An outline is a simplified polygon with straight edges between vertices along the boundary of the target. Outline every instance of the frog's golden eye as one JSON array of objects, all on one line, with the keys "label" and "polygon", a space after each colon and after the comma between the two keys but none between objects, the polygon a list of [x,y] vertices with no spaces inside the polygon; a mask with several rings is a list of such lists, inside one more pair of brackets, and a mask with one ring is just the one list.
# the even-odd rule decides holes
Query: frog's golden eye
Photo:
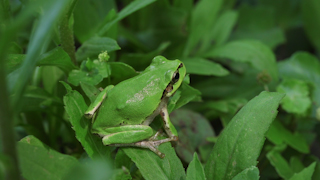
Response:
[{"label": "frog's golden eye", "polygon": [[178,81],[180,77],[180,75],[178,71],[175,71],[172,78],[172,82],[174,85],[177,81],[178,83]]}]

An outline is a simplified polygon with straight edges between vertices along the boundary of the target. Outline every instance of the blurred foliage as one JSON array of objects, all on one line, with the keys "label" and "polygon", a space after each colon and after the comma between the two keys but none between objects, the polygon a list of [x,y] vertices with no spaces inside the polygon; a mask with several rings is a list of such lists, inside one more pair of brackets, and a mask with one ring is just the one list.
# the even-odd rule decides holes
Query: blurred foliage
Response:
[{"label": "blurred foliage", "polygon": [[[0,134],[0,179],[5,178],[14,164],[3,148],[16,144],[21,176],[26,179],[200,179],[320,179],[320,63],[319,59],[320,45],[320,1],[310,0],[283,0],[279,1],[261,0],[120,0],[97,0],[93,1],[77,0],[0,0],[0,70],[6,77],[1,77],[0,94],[9,93],[9,100],[4,99],[0,107],[0,125],[13,122],[16,142],[3,141],[11,134],[7,134],[3,125]],[[103,145],[100,138],[90,132],[91,121],[84,118],[84,112],[97,96],[100,87],[114,85],[140,74],[158,54],[170,59],[181,59],[187,70],[187,75],[182,85],[168,103],[171,119],[179,134],[179,141],[175,143],[165,143],[158,148],[167,156],[162,160],[150,150],[135,148],[117,148]],[[161,119],[157,116],[151,126],[156,131],[162,127]],[[5,104],[13,113],[13,117],[6,116]],[[108,57],[97,57],[107,51]]]}]

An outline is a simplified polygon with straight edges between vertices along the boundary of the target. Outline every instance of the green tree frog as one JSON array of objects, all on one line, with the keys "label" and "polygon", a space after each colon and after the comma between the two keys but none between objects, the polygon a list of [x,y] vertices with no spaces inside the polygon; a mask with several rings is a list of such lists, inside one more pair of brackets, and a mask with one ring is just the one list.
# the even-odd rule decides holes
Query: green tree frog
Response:
[{"label": "green tree frog", "polygon": [[[134,77],[121,82],[115,86],[111,85],[107,87],[98,95],[96,99],[89,107],[85,113],[86,118],[93,118],[92,133],[97,134],[101,137],[104,145],[110,145],[119,147],[130,146],[148,148],[162,158],[166,156],[156,148],[161,144],[166,142],[178,140],[178,135],[176,130],[170,120],[167,108],[167,104],[169,99],[177,90],[180,86],[186,74],[186,68],[180,60],[168,60],[162,56],[158,56],[153,59],[151,64],[140,74]],[[164,129],[169,138],[158,140],[156,138],[158,134],[153,135],[153,129],[149,126],[153,119],[160,114],[164,123]]]}]

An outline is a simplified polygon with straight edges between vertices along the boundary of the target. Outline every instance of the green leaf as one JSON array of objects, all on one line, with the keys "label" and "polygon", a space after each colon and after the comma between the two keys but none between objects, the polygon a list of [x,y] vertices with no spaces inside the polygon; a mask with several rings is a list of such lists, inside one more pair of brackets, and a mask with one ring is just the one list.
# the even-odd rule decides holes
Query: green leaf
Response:
[{"label": "green leaf", "polygon": [[318,50],[319,52],[320,48],[320,34],[318,33],[320,30],[320,14],[319,10],[320,6],[320,1],[307,0],[303,0],[301,5],[302,9],[303,26],[306,33],[310,40]]},{"label": "green leaf", "polygon": [[129,65],[121,62],[110,62],[109,64],[111,71],[111,84],[116,84],[122,81],[130,78],[135,76],[139,74],[139,73],[135,71],[136,70]]},{"label": "green leaf", "polygon": [[96,87],[90,84],[88,84],[84,82],[80,82],[80,85],[82,89],[85,93],[88,98],[89,98],[91,102],[95,102],[94,101],[100,92]]},{"label": "green leaf", "polygon": [[133,164],[133,163],[130,158],[126,155],[122,149],[119,149],[116,155],[114,164],[115,168],[120,168],[124,167],[128,169],[130,169],[132,164]]},{"label": "green leaf", "polygon": [[267,155],[267,157],[272,165],[273,165],[280,176],[285,179],[289,179],[294,173],[292,169],[290,167],[286,160],[282,157],[280,153],[274,150],[271,150]]},{"label": "green leaf", "polygon": [[96,85],[102,81],[103,79],[103,78],[100,74],[96,73],[90,74],[87,72],[78,70],[75,70],[71,71],[68,77],[68,82],[75,86],[79,86],[80,82],[86,83],[92,85]]},{"label": "green leaf", "polygon": [[252,166],[244,170],[238,174],[233,178],[231,179],[234,180],[259,180],[259,170],[256,166]]},{"label": "green leaf", "polygon": [[80,70],[74,70],[69,73],[68,80],[73,85],[77,86],[82,82],[92,85],[96,85],[101,82],[104,78],[108,77],[110,73],[110,68],[107,62],[105,61],[95,60],[91,61],[89,58],[87,61],[82,62]]},{"label": "green leaf", "polygon": [[[237,25],[237,29],[235,31],[232,35],[232,39],[253,39],[261,41],[269,47],[274,49],[278,45],[285,42],[285,35],[283,31],[276,23],[277,18],[273,8],[267,5],[263,6],[251,6],[244,4],[239,9],[239,17]],[[288,5],[285,7],[289,9]]]},{"label": "green leaf", "polygon": [[69,116],[70,121],[76,134],[76,137],[82,145],[89,156],[90,157],[95,159],[96,158],[108,159],[110,155],[111,147],[109,146],[103,146],[101,138],[91,133],[91,120],[89,120],[84,117],[84,113],[88,107],[85,102],[82,96],[78,91],[72,90],[70,86],[64,82],[61,82],[66,88],[68,92],[63,98],[65,109]]},{"label": "green leaf", "polygon": [[314,172],[316,164],[316,162],[313,163],[304,169],[300,172],[299,173],[295,173],[290,179],[291,180],[311,180],[312,178],[312,176]]},{"label": "green leaf", "polygon": [[227,58],[235,61],[242,62],[250,63],[253,67],[262,72],[264,71],[268,73],[271,77],[273,81],[278,81],[278,74],[276,60],[274,55],[270,48],[258,41],[250,40],[237,40],[239,41],[234,41],[213,49],[206,54],[205,57],[214,58]]},{"label": "green leaf", "polygon": [[296,173],[300,172],[301,171],[305,168],[303,164],[300,160],[300,158],[296,156],[292,156],[290,159],[290,168]]},{"label": "green leaf", "polygon": [[93,37],[84,42],[80,48],[79,47],[76,53],[76,57],[77,61],[81,61],[91,57],[97,57],[99,53],[106,51],[109,53],[113,51],[121,49],[118,45],[116,41],[113,39],[105,37],[100,37],[94,36],[96,37]]},{"label": "green leaf", "polygon": [[25,58],[25,55],[23,54],[8,54],[5,61],[6,61],[6,65],[7,73],[9,73],[19,68],[19,64],[20,66],[21,64]]},{"label": "green leaf", "polygon": [[35,86],[27,86],[22,98],[19,101],[19,106],[16,107],[22,107],[22,111],[35,111],[48,110],[50,107],[50,105],[62,106],[62,102],[60,98],[56,96],[50,94],[45,90],[42,88]]},{"label": "green leaf", "polygon": [[206,137],[214,137],[215,135],[214,131],[210,124],[208,120],[200,114],[186,109],[179,109],[170,113],[170,117],[171,121],[176,128],[178,133],[179,139],[179,143],[175,146],[176,151],[180,158],[184,160],[185,162],[190,163],[194,157],[194,154],[199,147],[207,144]]},{"label": "green leaf", "polygon": [[[58,47],[40,56],[39,60],[36,65],[39,66],[54,66],[58,67],[67,74],[72,70],[77,68],[76,67],[73,63],[72,63],[70,58],[66,52],[60,47]],[[12,71],[17,69],[23,62],[26,57],[26,55],[22,54],[9,54],[6,59],[6,63],[8,71],[8,72],[12,72]]]},{"label": "green leaf", "polygon": [[284,96],[284,94],[271,92],[262,92],[261,94],[250,101],[238,112],[220,135],[216,143],[205,167],[206,175],[208,179],[231,179],[245,169],[256,165],[258,157],[265,140],[265,134],[277,114],[277,109],[281,100]]},{"label": "green leaf", "polygon": [[194,153],[193,158],[193,159],[190,163],[187,170],[187,180],[204,180],[206,179],[203,167],[200,161],[199,161],[197,153]]},{"label": "green leaf", "polygon": [[[74,17],[74,33],[78,40],[82,43],[94,36],[97,32],[100,26],[104,21],[106,17],[111,10],[115,10],[117,9],[115,1],[96,0],[93,2],[79,0],[81,1],[77,1],[77,3],[75,7],[73,15]],[[88,12],[89,13],[84,13],[84,12]]]},{"label": "green leaf", "polygon": [[147,66],[149,66],[152,61],[152,59],[162,53],[170,44],[169,42],[164,42],[159,45],[158,48],[150,52],[146,53],[123,53],[120,58],[121,61],[126,63],[132,66],[136,69],[140,71],[144,70]]},{"label": "green leaf", "polygon": [[282,78],[293,79],[298,79],[307,82],[311,83],[313,86],[314,90],[312,94],[312,101],[314,101],[313,112],[313,116],[315,116],[316,112],[316,108],[320,107],[320,70],[319,72],[320,67],[320,63],[318,59],[312,55],[306,52],[298,52],[294,54],[287,60],[278,63],[279,71]]},{"label": "green leaf", "polygon": [[50,35],[54,26],[64,12],[60,10],[63,9],[69,4],[70,0],[57,0],[55,1],[50,1],[42,10],[43,14],[40,18],[34,31],[34,33],[30,41],[27,49],[27,53],[26,57],[18,71],[13,71],[18,74],[11,76],[15,78],[10,80],[13,81],[8,85],[12,85],[9,88],[13,96],[12,99],[12,105],[15,106],[19,101],[25,88],[31,77],[35,68],[37,61],[39,58],[42,49],[48,46]]},{"label": "green leaf", "polygon": [[195,58],[184,58],[180,59],[182,60],[186,67],[187,73],[193,74],[204,75],[205,75],[224,76],[229,74],[229,71],[224,68],[219,64],[208,60],[203,58],[197,57],[193,57]]},{"label": "green leaf", "polygon": [[257,75],[257,71],[251,68],[252,69],[246,69],[243,74],[240,75],[236,73],[230,73],[229,75],[217,78],[214,77],[203,80],[196,82],[196,84],[192,86],[197,89],[201,92],[203,98],[223,99],[238,98],[243,98],[250,99],[263,90],[263,86],[252,79],[256,79]]},{"label": "green leaf", "polygon": [[22,172],[23,177],[26,179],[41,180],[45,179],[50,180],[62,179],[69,170],[78,164],[78,160],[71,156],[62,154],[51,149],[33,136],[27,136],[18,142],[17,146],[19,158],[20,165]]},{"label": "green leaf", "polygon": [[180,160],[177,156],[174,149],[169,142],[159,145],[159,150],[164,153],[165,153],[165,157],[162,159],[153,152],[148,149],[136,148],[132,148],[130,147],[126,148],[122,148],[123,150],[131,159],[136,165],[140,171],[143,177],[147,180],[156,180],[178,179],[185,180],[185,171]]},{"label": "green leaf", "polygon": [[46,66],[41,68],[41,76],[44,89],[51,94],[53,94],[54,93],[57,86],[59,80],[64,77],[64,74],[62,70],[55,66]]},{"label": "green leaf", "polygon": [[288,144],[290,146],[300,152],[305,154],[309,153],[309,146],[305,138],[301,135],[297,133],[293,134],[288,130],[278,121],[274,121],[270,127],[270,128],[266,136],[270,141],[277,145],[280,145],[284,143]]},{"label": "green leaf", "polygon": [[87,160],[69,170],[67,174],[63,179],[66,180],[74,179],[79,180],[88,180],[88,179],[92,180],[111,179],[115,172],[112,168],[112,166],[110,162],[108,162],[100,160],[95,160],[93,161],[91,160]]},{"label": "green leaf", "polygon": [[[174,104],[174,108],[173,109],[177,109],[181,107],[191,101],[196,100],[200,100],[201,98],[201,92],[198,90],[183,82],[179,89],[179,91],[181,91],[180,97],[179,97],[178,101]],[[172,108],[168,107],[169,111],[171,110]]]},{"label": "green leaf", "polygon": [[115,19],[109,22],[99,29],[101,30],[98,31],[98,35],[102,36],[104,34],[108,31],[110,27],[127,16],[140,9],[141,9],[146,6],[156,1],[154,0],[137,0],[133,1],[128,5],[125,7],[120,11]]},{"label": "green leaf", "polygon": [[68,54],[60,47],[58,47],[42,55],[37,63],[38,66],[57,66],[67,74],[72,70],[77,68],[76,67],[72,62]]},{"label": "green leaf", "polygon": [[232,10],[227,10],[229,11],[226,11],[218,17],[218,18],[213,28],[212,33],[210,39],[212,39],[214,43],[215,47],[219,46],[225,43],[228,39],[236,22],[238,17],[238,13],[237,12]]},{"label": "green leaf", "polygon": [[[208,39],[205,36],[210,34],[217,17],[217,15],[220,9],[223,2],[222,0],[214,0],[216,1],[208,0],[202,0],[198,2],[196,6],[193,10],[191,17],[191,22],[189,26],[190,31],[189,34],[188,38],[187,43],[184,50],[183,55],[185,57],[189,56],[192,51],[201,40],[205,41]],[[208,18],[208,14],[210,14],[210,18]],[[203,44],[207,44],[209,43],[205,43]]]},{"label": "green leaf", "polygon": [[289,113],[295,113],[301,115],[305,115],[307,114],[307,110],[311,107],[311,100],[309,96],[309,88],[307,83],[303,81],[292,79],[285,79],[285,80],[281,82],[281,84],[277,87],[277,91],[286,94],[286,98],[285,96],[281,103],[283,109],[287,111]]}]

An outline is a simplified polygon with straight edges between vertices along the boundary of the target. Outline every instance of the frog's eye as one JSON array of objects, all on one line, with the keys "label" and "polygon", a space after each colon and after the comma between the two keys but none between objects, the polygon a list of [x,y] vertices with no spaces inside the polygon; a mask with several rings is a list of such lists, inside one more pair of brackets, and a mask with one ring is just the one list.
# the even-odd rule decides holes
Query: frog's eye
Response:
[{"label": "frog's eye", "polygon": [[175,71],[172,78],[172,82],[173,84],[177,82],[179,80],[180,76],[179,72],[177,71]]}]

